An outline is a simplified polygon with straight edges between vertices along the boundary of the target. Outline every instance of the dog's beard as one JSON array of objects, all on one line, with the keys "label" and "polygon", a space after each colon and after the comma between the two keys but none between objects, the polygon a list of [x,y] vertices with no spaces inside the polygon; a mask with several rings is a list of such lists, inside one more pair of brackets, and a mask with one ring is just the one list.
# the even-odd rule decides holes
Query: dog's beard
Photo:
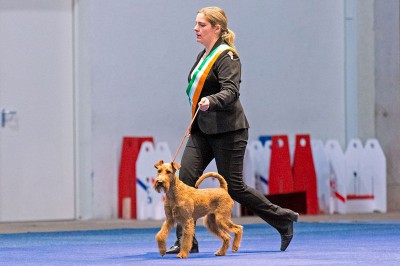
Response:
[{"label": "dog's beard", "polygon": [[167,192],[169,188],[168,184],[164,183],[166,182],[161,182],[156,180],[154,183],[154,189],[159,193],[163,192],[165,193]]}]

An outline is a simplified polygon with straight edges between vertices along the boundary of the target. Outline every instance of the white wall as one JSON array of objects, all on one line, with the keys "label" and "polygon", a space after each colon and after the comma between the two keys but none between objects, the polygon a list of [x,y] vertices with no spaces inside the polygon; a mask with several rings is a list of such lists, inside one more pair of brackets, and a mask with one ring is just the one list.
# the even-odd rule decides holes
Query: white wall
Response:
[{"label": "white wall", "polygon": [[82,136],[82,145],[78,145],[79,152],[80,218],[104,218],[117,217],[117,185],[120,150],[123,136],[154,136],[156,141],[167,141],[174,153],[189,122],[190,112],[185,92],[188,72],[202,47],[196,43],[193,28],[197,10],[206,5],[218,5],[227,11],[229,26],[237,35],[236,45],[242,61],[242,72],[241,98],[251,126],[249,139],[255,139],[260,135],[287,134],[292,137],[297,133],[309,133],[314,138],[323,139],[336,138],[344,145],[345,137],[344,60],[344,10],[343,1],[329,0],[267,1],[263,0],[245,1],[225,1],[143,0],[132,1],[126,0],[77,0],[77,57],[78,137]]}]

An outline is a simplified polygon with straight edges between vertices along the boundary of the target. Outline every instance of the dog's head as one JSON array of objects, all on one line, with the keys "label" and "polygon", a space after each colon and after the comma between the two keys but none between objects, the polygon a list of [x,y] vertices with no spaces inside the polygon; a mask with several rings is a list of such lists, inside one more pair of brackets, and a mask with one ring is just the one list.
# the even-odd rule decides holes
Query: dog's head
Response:
[{"label": "dog's head", "polygon": [[161,193],[161,191],[167,192],[170,188],[170,187],[175,181],[175,175],[176,171],[182,166],[180,164],[175,162],[169,163],[164,163],[162,159],[154,165],[157,170],[157,176],[155,179],[154,184],[154,188],[157,192]]}]

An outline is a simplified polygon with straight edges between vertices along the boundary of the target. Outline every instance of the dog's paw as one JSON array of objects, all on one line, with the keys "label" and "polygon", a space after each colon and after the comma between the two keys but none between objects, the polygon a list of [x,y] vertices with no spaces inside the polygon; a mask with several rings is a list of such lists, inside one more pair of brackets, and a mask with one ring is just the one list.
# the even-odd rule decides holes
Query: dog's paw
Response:
[{"label": "dog's paw", "polygon": [[224,252],[220,250],[214,253],[216,257],[217,256],[225,256],[226,254],[226,252]]},{"label": "dog's paw", "polygon": [[238,245],[233,245],[232,248],[232,252],[237,252],[240,246]]},{"label": "dog's paw", "polygon": [[187,258],[188,256],[188,254],[186,253],[180,252],[179,254],[178,252],[177,258]]},{"label": "dog's paw", "polygon": [[159,248],[159,252],[161,256],[164,256],[166,253],[166,248]]}]

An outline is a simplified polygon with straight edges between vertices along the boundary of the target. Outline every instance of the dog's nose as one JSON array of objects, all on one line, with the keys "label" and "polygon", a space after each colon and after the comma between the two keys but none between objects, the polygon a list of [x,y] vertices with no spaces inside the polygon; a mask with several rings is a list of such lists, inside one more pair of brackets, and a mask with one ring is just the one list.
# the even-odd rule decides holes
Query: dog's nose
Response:
[{"label": "dog's nose", "polygon": [[164,183],[162,181],[158,180],[157,183],[157,185],[162,185]]}]

